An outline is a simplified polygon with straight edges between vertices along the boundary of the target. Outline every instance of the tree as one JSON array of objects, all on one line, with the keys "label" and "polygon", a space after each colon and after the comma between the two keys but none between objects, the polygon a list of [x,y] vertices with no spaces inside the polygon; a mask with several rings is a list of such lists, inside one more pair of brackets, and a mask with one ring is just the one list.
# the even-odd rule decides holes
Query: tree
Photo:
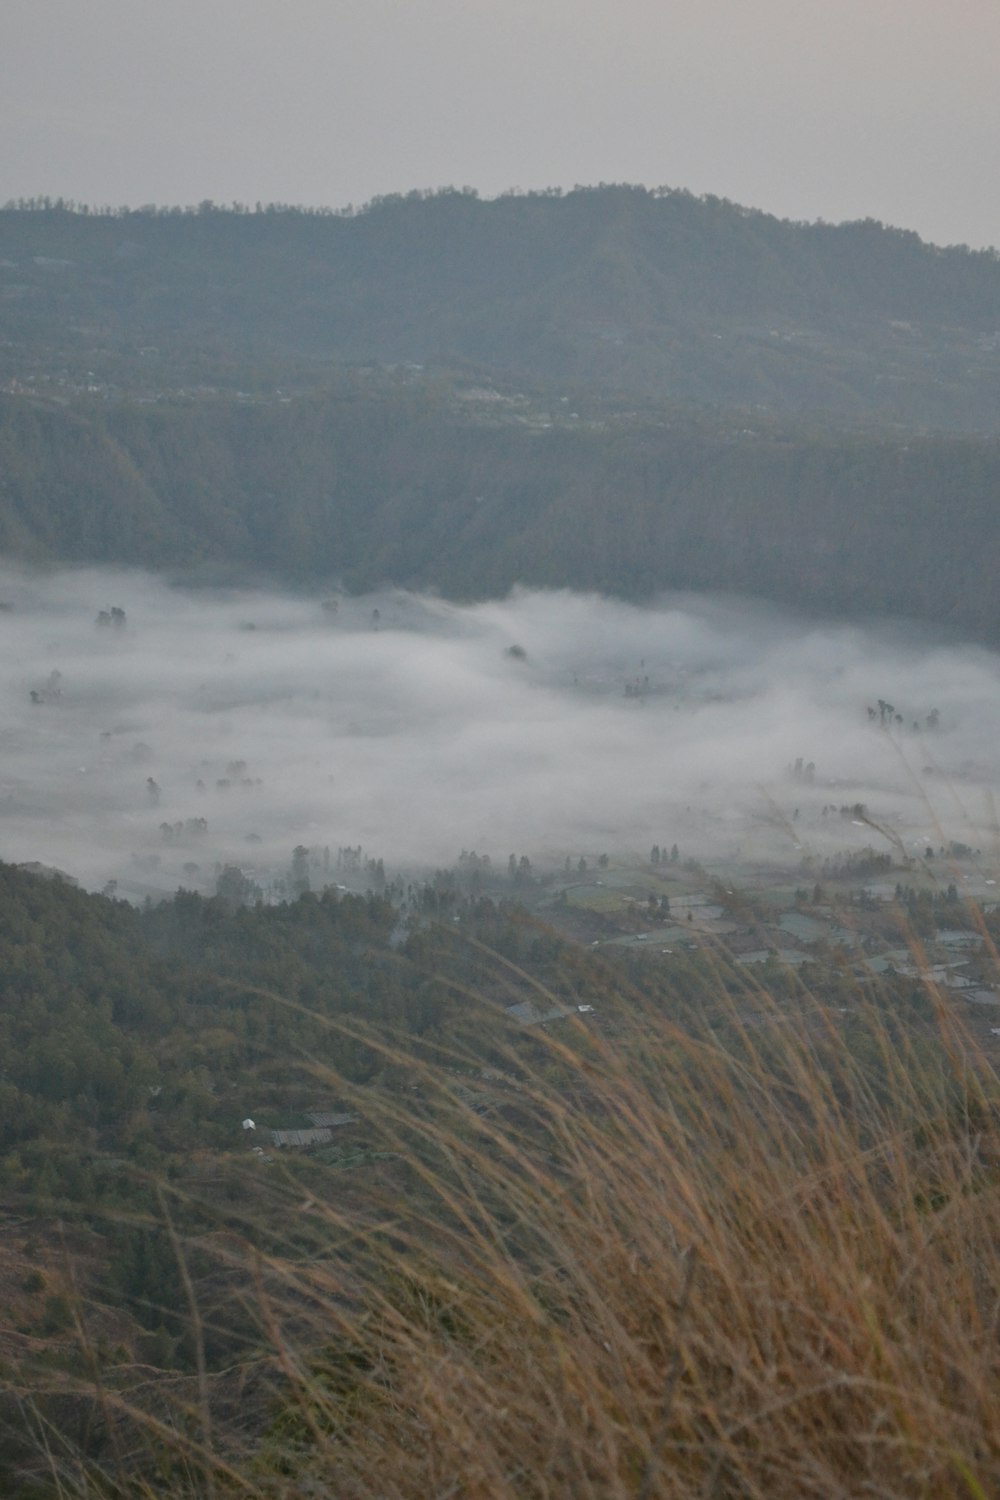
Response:
[{"label": "tree", "polygon": [[302,894],[310,890],[309,869],[308,865],[309,849],[303,845],[297,845],[293,851],[291,869],[291,876],[293,888],[296,894]]},{"label": "tree", "polygon": [[232,908],[251,906],[261,899],[262,893],[259,886],[247,876],[236,865],[226,864],[217,878],[216,885],[216,895]]}]

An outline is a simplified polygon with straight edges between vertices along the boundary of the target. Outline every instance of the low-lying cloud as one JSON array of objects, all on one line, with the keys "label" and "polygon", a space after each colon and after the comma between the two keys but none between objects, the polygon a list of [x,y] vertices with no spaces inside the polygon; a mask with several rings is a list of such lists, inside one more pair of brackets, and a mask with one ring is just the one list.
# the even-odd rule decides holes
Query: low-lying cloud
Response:
[{"label": "low-lying cloud", "polygon": [[[128,896],[188,886],[212,891],[220,865],[237,864],[266,887],[289,869],[293,848],[362,847],[392,870],[434,868],[473,848],[504,867],[511,851],[541,863],[600,854],[646,856],[654,842],[700,858],[795,864],[805,855],[959,840],[998,853],[991,793],[1000,742],[1000,658],[980,648],[894,630],[815,624],[746,603],[676,596],[644,609],[590,596],[518,592],[506,600],[465,607],[400,593],[333,601],[250,592],[184,590],[144,574],[93,570],[36,575],[6,571],[0,576],[3,722],[0,780],[0,856],[58,866],[95,889],[114,879]],[[877,828],[839,812],[861,802]]]}]

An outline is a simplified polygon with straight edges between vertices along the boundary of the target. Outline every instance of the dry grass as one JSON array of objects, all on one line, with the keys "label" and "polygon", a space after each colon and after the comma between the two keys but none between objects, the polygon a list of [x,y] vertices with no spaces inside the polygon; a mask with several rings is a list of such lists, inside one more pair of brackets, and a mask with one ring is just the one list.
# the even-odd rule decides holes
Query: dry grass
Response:
[{"label": "dry grass", "polygon": [[1000,1480],[1000,1194],[991,1145],[996,1083],[944,1009],[935,1045],[917,1047],[874,1011],[855,1021],[849,1047],[831,1015],[809,1001],[796,1028],[759,996],[753,1034],[729,1015],[725,1043],[709,1029],[699,1039],[646,1012],[612,1045],[578,1029],[506,1054],[507,1102],[484,1120],[434,1067],[414,1068],[421,1103],[380,1110],[384,1139],[407,1159],[418,1190],[383,1202],[374,1191],[364,1227],[332,1203],[322,1204],[330,1251],[310,1267],[274,1267],[330,1321],[308,1359],[288,1356],[299,1418],[285,1432],[300,1443],[290,1495],[307,1475],[328,1480],[340,1496],[584,1497],[721,1496],[787,1497],[993,1495]]},{"label": "dry grass", "polygon": [[[114,1463],[64,1477],[64,1494],[335,1496],[340,1500],[650,1500],[654,1497],[752,1497],[756,1500],[994,1496],[1000,1488],[1000,1186],[996,1145],[997,1080],[946,1010],[920,1042],[882,1013],[855,1008],[848,1045],[841,1018],[804,994],[796,1026],[760,995],[751,1030],[723,1006],[694,1034],[629,995],[613,1040],[572,1020],[542,1036],[493,1034],[487,1046],[498,1074],[482,1085],[485,1017],[470,1003],[468,1036],[438,1059],[419,1061],[381,1042],[397,1088],[359,1099],[395,1164],[366,1183],[331,1172],[329,1193],[274,1183],[289,1223],[309,1221],[312,1250],[225,1251],[243,1279],[281,1388],[281,1412],[262,1435],[212,1417],[205,1373],[190,1389],[190,1422],[140,1417],[161,1445],[183,1430],[170,1478],[116,1482]],[[130,1404],[116,1394],[118,1422]]]}]

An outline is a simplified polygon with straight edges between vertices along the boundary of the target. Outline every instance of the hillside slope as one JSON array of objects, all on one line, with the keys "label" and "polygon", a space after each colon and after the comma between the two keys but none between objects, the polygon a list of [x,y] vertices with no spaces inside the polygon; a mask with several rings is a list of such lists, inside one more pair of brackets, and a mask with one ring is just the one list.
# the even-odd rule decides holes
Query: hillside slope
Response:
[{"label": "hillside slope", "polygon": [[994,253],[932,247],[914,235],[869,221],[838,226],[793,224],[719,200],[625,186],[482,200],[465,191],[384,199],[355,214],[325,215],[291,210],[79,213],[52,206],[0,211],[0,379],[148,386],[269,379],[281,363],[410,362],[431,366],[468,362],[503,374],[695,401],[969,430],[997,430],[1000,414],[1000,265]]},{"label": "hillside slope", "polygon": [[462,389],[375,386],[264,406],[228,401],[155,405],[82,403],[70,408],[19,398],[0,398],[0,548],[8,556],[36,562],[102,562],[190,570],[226,578],[257,576],[308,587],[428,587],[457,598],[497,596],[517,584],[596,590],[640,600],[668,588],[728,590],[842,616],[899,615],[927,620],[994,642],[1000,637],[994,573],[1000,544],[1000,446],[995,439],[883,436],[696,421],[687,416],[574,419],[565,409],[463,399]]}]

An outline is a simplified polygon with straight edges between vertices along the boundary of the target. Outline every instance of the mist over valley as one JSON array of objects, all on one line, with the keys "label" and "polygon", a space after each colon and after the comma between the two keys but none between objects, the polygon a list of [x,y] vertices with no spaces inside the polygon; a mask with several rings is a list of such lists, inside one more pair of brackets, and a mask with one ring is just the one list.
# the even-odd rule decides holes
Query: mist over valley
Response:
[{"label": "mist over valley", "polygon": [[828,625],[736,599],[667,595],[649,608],[567,591],[529,592],[467,607],[401,591],[319,598],[252,590],[189,590],[143,573],[100,569],[35,573],[6,569],[2,581],[4,731],[0,816],[3,858],[58,867],[95,890],[107,887],[134,900],[184,887],[212,893],[224,867],[238,867],[268,900],[327,884],[372,885],[372,861],[392,876],[452,867],[463,851],[489,857],[492,877],[504,876],[511,852],[541,872],[597,860],[647,861],[652,844],[728,870],[803,866],[871,847],[897,858],[959,843],[982,850],[988,864],[1000,853],[991,798],[1000,733],[1000,658],[982,647],[935,639],[926,629]]},{"label": "mist over valley", "polygon": [[1000,250],[995,247],[1000,7],[579,5],[130,5],[11,4],[0,63],[0,640],[0,1493],[16,1500],[287,1500],[301,1496],[459,1500],[812,1500],[1000,1495],[1000,592]]}]

